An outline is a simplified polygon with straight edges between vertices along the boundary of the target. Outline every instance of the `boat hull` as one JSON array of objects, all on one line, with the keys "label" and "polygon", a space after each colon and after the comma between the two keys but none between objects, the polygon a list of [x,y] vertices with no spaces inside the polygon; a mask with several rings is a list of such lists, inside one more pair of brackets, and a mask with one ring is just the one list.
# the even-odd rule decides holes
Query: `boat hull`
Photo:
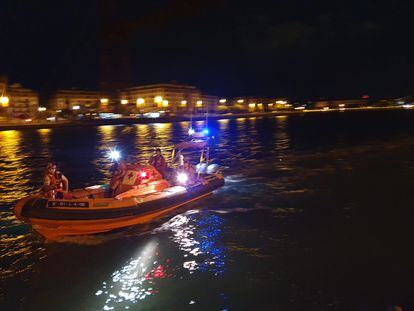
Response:
[{"label": "boat hull", "polygon": [[50,200],[37,196],[30,196],[18,201],[15,207],[15,212],[17,217],[24,222],[30,224],[35,231],[49,240],[57,240],[61,237],[79,235],[86,235],[111,231],[117,229],[145,223],[149,222],[186,204],[200,199],[210,194],[216,189],[224,185],[224,178],[212,178],[207,184],[201,184],[187,189],[187,191],[175,195],[165,196],[160,199],[144,202],[139,198],[130,198],[126,200],[115,201],[119,206],[115,208],[93,208],[96,200]]}]

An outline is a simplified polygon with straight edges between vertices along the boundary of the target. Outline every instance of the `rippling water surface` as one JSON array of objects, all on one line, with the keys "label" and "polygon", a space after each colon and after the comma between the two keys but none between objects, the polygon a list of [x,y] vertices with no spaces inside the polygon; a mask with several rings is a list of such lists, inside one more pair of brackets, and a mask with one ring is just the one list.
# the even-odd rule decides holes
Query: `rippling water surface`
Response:
[{"label": "rippling water surface", "polygon": [[[189,122],[160,124],[29,130],[25,131],[0,131],[0,306],[2,310],[341,310],[385,310],[396,303],[407,310],[414,307],[414,274],[412,189],[414,185],[414,112],[337,113],[269,118],[245,118],[209,121],[213,139],[213,159],[225,168],[226,185],[211,196],[189,205],[153,223],[95,236],[66,238],[59,243],[46,242],[17,220],[12,211],[12,202],[41,187],[42,172],[47,161],[54,158],[70,181],[71,188],[108,181],[110,162],[105,155],[109,147],[115,146],[131,158],[142,160],[147,159],[154,145],[165,148],[184,139],[189,126]],[[203,128],[203,122],[197,122],[196,127]]]}]

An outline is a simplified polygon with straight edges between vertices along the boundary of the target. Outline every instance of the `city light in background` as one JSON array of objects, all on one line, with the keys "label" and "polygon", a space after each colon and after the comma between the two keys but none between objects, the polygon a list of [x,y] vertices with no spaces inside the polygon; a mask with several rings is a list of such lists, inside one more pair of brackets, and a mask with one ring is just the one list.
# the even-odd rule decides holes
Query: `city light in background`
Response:
[{"label": "city light in background", "polygon": [[1,96],[0,98],[0,102],[3,108],[4,106],[5,108],[9,106],[9,98],[6,96]]},{"label": "city light in background", "polygon": [[163,97],[161,96],[157,96],[154,98],[154,102],[158,104],[161,104],[163,100]]}]

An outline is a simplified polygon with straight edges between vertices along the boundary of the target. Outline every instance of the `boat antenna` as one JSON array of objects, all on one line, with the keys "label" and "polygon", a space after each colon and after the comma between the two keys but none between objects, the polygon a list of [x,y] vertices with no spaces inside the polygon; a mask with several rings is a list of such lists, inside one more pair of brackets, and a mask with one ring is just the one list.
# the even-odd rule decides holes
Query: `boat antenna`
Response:
[{"label": "boat antenna", "polygon": [[208,130],[208,113],[209,107],[208,106],[208,102],[207,100],[206,107],[206,115],[205,126]]},{"label": "boat antenna", "polygon": [[[209,104],[208,106],[209,102],[207,100],[206,103],[207,101],[206,106],[206,113],[205,128],[207,131],[207,133],[209,133],[208,122]],[[207,146],[206,151],[206,156],[205,154],[206,160],[206,168],[207,168],[210,156],[209,152],[210,150],[209,151],[209,146]],[[208,137],[207,139],[209,139]]]},{"label": "boat antenna", "polygon": [[190,118],[190,128],[194,127],[193,126],[193,112],[194,106],[191,111]]},{"label": "boat antenna", "polygon": [[192,104],[190,112],[190,126],[188,131],[188,135],[191,136],[193,133],[194,135],[193,122],[193,113],[194,107]]}]

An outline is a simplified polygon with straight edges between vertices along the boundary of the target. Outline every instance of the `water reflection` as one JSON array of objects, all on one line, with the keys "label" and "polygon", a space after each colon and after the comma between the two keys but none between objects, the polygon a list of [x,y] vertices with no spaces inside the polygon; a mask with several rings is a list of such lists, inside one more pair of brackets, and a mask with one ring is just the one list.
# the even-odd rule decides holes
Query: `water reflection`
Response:
[{"label": "water reflection", "polygon": [[190,213],[176,216],[172,219],[153,232],[158,233],[168,231],[172,233],[171,239],[177,244],[179,249],[185,253],[184,256],[187,260],[183,263],[183,267],[192,273],[198,270],[204,272],[208,271],[217,276],[223,274],[225,271],[226,250],[221,241],[222,232],[224,224],[224,220],[221,216],[213,214],[202,215],[200,219],[195,218],[195,215]]},{"label": "water reflection", "polygon": [[30,169],[26,166],[24,160],[28,157],[21,151],[22,135],[21,131],[0,131],[0,169],[1,173],[0,188],[1,202],[11,202],[23,196],[32,189],[28,184],[30,180]]},{"label": "water reflection", "polygon": [[134,304],[157,292],[153,290],[151,283],[153,282],[151,275],[156,278],[160,278],[164,277],[163,268],[162,266],[157,265],[157,261],[154,261],[158,244],[155,239],[150,241],[140,250],[136,256],[120,269],[113,272],[111,278],[108,282],[103,282],[101,289],[94,294],[101,297],[104,302],[103,310],[118,310],[121,306],[128,309],[131,304]]},{"label": "water reflection", "polygon": [[149,126],[151,126],[154,128],[156,137],[157,137],[157,140],[163,140],[169,141],[171,138],[172,123],[155,123]]},{"label": "water reflection", "polygon": [[104,176],[100,181],[105,182],[111,177],[110,168],[112,165],[112,161],[108,155],[108,152],[113,148],[117,148],[116,129],[115,125],[107,125],[98,127],[98,132],[101,138],[99,142],[98,149],[98,156],[93,159],[92,163],[96,171],[98,171],[101,176]]},{"label": "water reflection", "polygon": [[190,129],[191,125],[191,122],[187,121],[181,121],[183,122],[179,122],[178,125],[180,126],[182,133],[187,134],[189,129]]},{"label": "water reflection", "polygon": [[4,160],[10,161],[10,162],[18,159],[17,156],[18,148],[20,144],[22,135],[20,131],[12,130],[8,131],[0,131],[0,146],[1,154],[0,154]]},{"label": "water reflection", "polygon": [[[224,220],[221,216],[213,214],[200,214],[195,211],[191,211],[184,214],[178,215],[151,232],[153,238],[132,258],[121,268],[113,272],[109,280],[103,282],[101,287],[95,294],[104,305],[103,310],[116,310],[120,308],[127,308],[155,294],[164,295],[171,290],[162,280],[171,279],[180,280],[187,275],[197,272],[209,273],[216,278],[226,272],[226,261],[227,257],[226,250],[221,241],[223,232]],[[177,253],[177,249],[170,249],[169,245],[162,241],[165,234],[175,243],[180,251],[184,252],[183,256]],[[171,258],[168,254],[173,254]]]},{"label": "water reflection", "polygon": [[[51,297],[49,309],[59,309],[62,301],[70,302],[74,309],[91,306],[90,310],[107,309],[143,309],[149,305],[157,310],[180,310],[196,306],[219,310],[227,306],[227,293],[223,288],[230,288],[228,298],[237,309],[251,309],[260,303],[265,304],[264,309],[274,309],[277,301],[271,298],[275,287],[286,291],[284,306],[303,310],[314,297],[355,310],[355,305],[346,305],[346,299],[335,294],[348,290],[342,287],[335,291],[325,286],[339,280],[346,286],[354,284],[360,273],[349,268],[339,276],[335,267],[325,272],[327,254],[339,239],[350,237],[353,242],[365,235],[372,212],[362,210],[371,204],[366,198],[374,198],[382,193],[396,193],[402,196],[400,202],[409,202],[405,185],[410,185],[409,177],[414,147],[410,144],[411,118],[392,133],[388,122],[375,122],[368,137],[359,135],[366,127],[365,115],[359,126],[347,127],[353,119],[343,120],[347,141],[338,154],[336,135],[324,135],[332,122],[325,128],[318,117],[311,122],[295,116],[260,119],[239,119],[227,121],[208,121],[216,137],[214,149],[216,161],[229,167],[225,172],[227,184],[216,195],[197,203],[208,211],[181,214],[150,234],[125,238],[122,231],[103,248],[101,244],[80,246],[64,244],[60,247],[44,246],[26,226],[17,221],[13,214],[11,202],[33,190],[37,185],[47,157],[52,157],[65,165],[63,170],[73,181],[88,182],[105,178],[110,162],[104,155],[109,145],[115,144],[129,154],[145,159],[150,155],[153,145],[166,146],[187,137],[188,121],[165,126],[150,125],[117,126],[0,132],[0,266],[0,302],[4,296],[10,302],[7,310],[22,310],[22,305],[35,306],[36,299]],[[374,172],[378,166],[397,176],[406,176],[395,188],[369,193],[358,193],[363,186],[381,180]],[[392,285],[377,289],[375,281],[371,282],[369,296],[375,297],[382,289],[385,299],[401,294],[409,300],[411,291],[403,286],[409,283],[409,277],[398,283],[394,277],[388,277],[386,284],[403,284],[397,290]],[[377,224],[382,229],[390,214],[397,223],[407,214],[405,210],[386,212],[395,197],[389,196],[382,207],[381,196],[370,208],[386,216]],[[52,276],[48,266],[40,263],[45,256],[52,261],[57,257],[52,254],[64,254],[57,265],[76,278],[76,286],[68,285],[72,278]],[[321,169],[321,162],[334,163],[345,154],[349,154],[349,164],[353,169],[344,173],[340,165],[335,172]],[[242,251],[229,251],[228,245],[237,245],[244,249],[259,249],[265,256],[248,256]],[[376,144],[379,133],[401,149],[384,153],[388,144]],[[410,241],[402,235],[385,241],[401,241],[394,253],[403,253]],[[360,250],[371,243],[363,243],[354,248],[349,244],[346,253],[360,259]],[[74,264],[73,257],[88,254],[95,265]],[[411,275],[411,257],[400,263],[400,275]],[[342,222],[339,207],[350,206],[349,218]],[[346,188],[346,181],[351,188],[342,197],[330,195]],[[329,282],[315,282],[322,270]],[[356,221],[356,227],[347,224],[366,212],[367,217]],[[387,271],[387,264],[378,264],[377,271]],[[234,209],[247,212],[237,215],[227,213]],[[315,291],[307,292],[306,284],[314,285]],[[359,148],[354,145],[364,145],[364,152],[355,153]],[[320,236],[328,237],[327,243],[320,244]],[[315,305],[315,309],[328,309],[327,305]],[[317,154],[320,147],[325,151],[323,157]],[[337,264],[345,268],[349,266],[345,261]],[[360,299],[351,295],[353,301]],[[387,161],[398,156],[396,161]],[[320,126],[319,132],[312,130]]]},{"label": "water reflection", "polygon": [[37,131],[39,134],[41,142],[46,145],[50,143],[50,139],[51,131],[53,130],[49,129],[38,129]]},{"label": "water reflection", "polygon": [[290,138],[287,130],[287,126],[288,116],[277,116],[276,119],[277,123],[276,138],[275,145],[277,161],[276,162],[276,167],[281,170],[292,170],[291,163],[290,165],[292,156],[289,152],[290,148]]},{"label": "water reflection", "polygon": [[[26,195],[33,190],[33,184],[31,181],[32,172],[28,165],[31,161],[38,162],[37,159],[30,159],[31,153],[26,153],[24,149],[22,132],[13,130],[11,131],[0,131],[0,170],[1,174],[0,185],[0,263],[2,267],[0,270],[0,280],[4,280],[32,270],[38,256],[43,253],[43,249],[35,239],[28,238],[29,227],[21,223],[10,210],[11,202]],[[47,151],[41,151],[42,155],[47,154]]]},{"label": "water reflection", "polygon": [[115,126],[113,125],[106,125],[98,127],[98,131],[101,136],[101,141],[103,145],[107,145],[112,143],[115,142]]}]

